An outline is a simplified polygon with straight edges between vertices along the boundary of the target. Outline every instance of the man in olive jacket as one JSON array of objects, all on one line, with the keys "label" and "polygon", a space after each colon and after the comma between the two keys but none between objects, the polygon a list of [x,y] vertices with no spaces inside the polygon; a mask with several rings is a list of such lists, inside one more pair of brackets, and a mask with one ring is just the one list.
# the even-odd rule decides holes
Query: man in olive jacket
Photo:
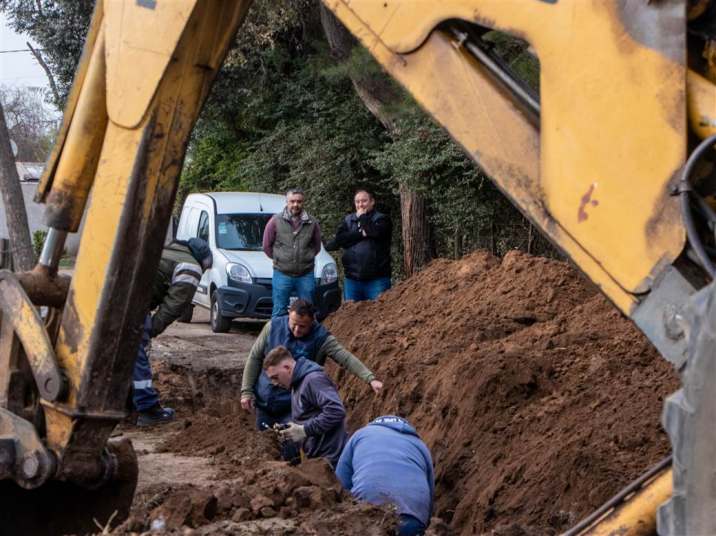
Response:
[{"label": "man in olive jacket", "polygon": [[175,415],[174,409],[162,407],[158,394],[152,383],[152,372],[147,353],[150,340],[160,334],[173,322],[179,318],[190,305],[203,271],[212,266],[212,255],[208,245],[203,239],[193,238],[186,243],[175,241],[164,247],[157,272],[152,283],[150,309],[155,311],[145,317],[142,338],[135,362],[133,374],[133,402],[135,409],[139,414],[137,421],[138,426],[149,426],[173,420]]},{"label": "man in olive jacket", "polygon": [[314,261],[321,249],[321,233],[317,220],[303,210],[304,194],[301,189],[291,189],[286,196],[287,204],[282,212],[273,216],[266,225],[263,237],[263,252],[273,260],[272,295],[273,304],[272,318],[286,314],[291,294],[295,291],[298,297],[309,302],[313,302],[315,290]]},{"label": "man in olive jacket", "polygon": [[287,423],[291,416],[291,400],[288,392],[272,384],[262,369],[265,357],[270,351],[279,346],[286,347],[297,360],[307,359],[323,366],[328,357],[357,377],[368,383],[373,391],[378,395],[384,386],[367,367],[355,356],[343,347],[326,328],[315,320],[315,310],[311,304],[302,300],[297,300],[291,306],[289,315],[275,318],[266,324],[251,349],[243,373],[241,395],[241,407],[247,411],[255,409],[257,414],[257,427],[261,429]]}]

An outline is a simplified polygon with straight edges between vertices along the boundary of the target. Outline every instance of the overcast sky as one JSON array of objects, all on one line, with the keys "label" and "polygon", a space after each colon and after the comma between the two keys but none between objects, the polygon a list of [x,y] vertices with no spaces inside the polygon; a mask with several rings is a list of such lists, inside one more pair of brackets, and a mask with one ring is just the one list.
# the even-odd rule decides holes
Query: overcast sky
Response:
[{"label": "overcast sky", "polygon": [[0,12],[0,85],[9,86],[47,87],[48,83],[45,73],[30,52],[4,52],[12,50],[26,50],[27,37],[14,33],[8,26],[6,17]]}]

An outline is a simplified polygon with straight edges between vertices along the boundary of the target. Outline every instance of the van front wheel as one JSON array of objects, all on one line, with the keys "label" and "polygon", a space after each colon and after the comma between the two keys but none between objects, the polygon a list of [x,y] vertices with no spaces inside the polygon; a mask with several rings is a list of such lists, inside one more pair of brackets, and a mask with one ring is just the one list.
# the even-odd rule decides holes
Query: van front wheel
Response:
[{"label": "van front wheel", "polygon": [[210,322],[212,331],[216,333],[224,333],[229,331],[231,324],[231,319],[223,316],[221,314],[219,306],[217,293],[213,292],[211,295]]}]

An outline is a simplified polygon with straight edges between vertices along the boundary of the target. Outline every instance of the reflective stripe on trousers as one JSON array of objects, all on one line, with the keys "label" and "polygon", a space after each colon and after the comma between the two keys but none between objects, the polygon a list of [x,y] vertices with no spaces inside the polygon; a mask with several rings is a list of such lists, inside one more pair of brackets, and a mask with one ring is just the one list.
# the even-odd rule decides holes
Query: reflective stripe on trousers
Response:
[{"label": "reflective stripe on trousers", "polygon": [[148,314],[145,318],[143,328],[142,337],[135,361],[133,372],[133,402],[135,410],[140,411],[145,411],[158,404],[159,404],[159,395],[152,385],[152,371],[147,352],[147,348],[151,338],[151,316]]}]

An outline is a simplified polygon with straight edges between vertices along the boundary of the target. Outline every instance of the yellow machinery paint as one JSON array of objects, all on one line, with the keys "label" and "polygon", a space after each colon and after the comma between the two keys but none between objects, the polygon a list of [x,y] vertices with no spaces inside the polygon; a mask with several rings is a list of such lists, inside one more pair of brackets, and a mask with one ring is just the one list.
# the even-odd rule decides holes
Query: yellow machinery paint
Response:
[{"label": "yellow machinery paint", "polygon": [[656,533],[656,514],[658,507],[670,497],[672,488],[671,484],[673,476],[671,470],[665,470],[656,476],[642,489],[594,522],[594,524],[583,531],[576,533],[580,536],[650,536]]},{"label": "yellow machinery paint", "polygon": [[[8,409],[17,407],[13,393],[23,375],[18,368],[21,352],[29,357],[36,377],[60,381],[61,391],[40,390],[46,434],[41,443],[29,422],[19,416],[24,410],[0,412],[1,431],[16,430],[15,454],[36,459],[5,475],[0,493],[10,493],[13,480],[28,490],[40,489],[15,499],[28,510],[46,488],[65,483],[65,488],[33,511],[17,508],[18,526],[2,528],[17,533],[85,532],[94,528],[91,518],[108,506],[126,516],[136,481],[136,462],[128,442],[118,446],[107,442],[114,427],[126,414],[126,403],[142,320],[148,305],[146,289],[157,266],[189,134],[236,31],[251,2],[231,0],[181,0],[171,1],[104,0],[97,3],[82,60],[69,98],[62,128],[36,197],[45,201],[51,233],[76,231],[83,213],[86,219],[83,236],[69,289],[57,274],[55,264],[25,275],[23,280],[37,284],[31,300],[9,274],[0,277],[0,286],[8,289],[0,303],[2,308],[0,394]],[[66,525],[43,525],[42,520],[55,513],[59,519],[69,504],[88,503],[86,520],[65,516]],[[52,306],[46,329],[32,304]],[[120,487],[129,493],[120,498]],[[32,470],[25,474],[20,471],[26,466]],[[45,336],[32,337],[33,330]]]},{"label": "yellow machinery paint", "polygon": [[[684,246],[684,233],[675,201],[668,190],[686,156],[685,42],[660,43],[652,36],[639,34],[650,21],[651,11],[620,11],[614,2],[478,0],[417,1],[327,0],[326,4],[379,61],[464,148],[522,210],[590,276],[622,311],[629,313],[639,294],[649,291],[653,276],[663,265],[673,262]],[[541,69],[541,120],[532,125],[524,112],[505,99],[504,92],[464,53],[456,39],[440,31],[440,24],[451,19],[470,21],[526,39],[537,52]],[[685,23],[685,13],[672,3],[665,7],[674,24]],[[658,92],[643,90],[658,86]]]},{"label": "yellow machinery paint", "polygon": [[[706,138],[716,130],[716,95],[711,68],[702,76],[686,67],[685,1],[469,0],[323,0],[325,4],[380,62],[449,133],[531,220],[583,270],[623,312],[633,317],[684,250],[685,232],[672,191],[686,157],[688,124],[696,135]],[[122,417],[146,303],[147,279],[155,271],[189,134],[230,43],[251,4],[250,0],[99,0],[67,105],[63,125],[36,197],[47,204],[48,225],[59,232],[75,232],[84,213],[86,225],[71,284],[56,274],[51,262],[25,274],[0,273],[0,401],[0,433],[15,437],[22,458],[39,462],[0,480],[32,489],[56,481],[91,486],[117,478],[136,479],[136,462],[126,446],[108,448],[110,432]],[[539,57],[541,69],[540,103],[517,100],[474,55],[466,32],[446,24],[461,20],[527,39]],[[662,475],[593,529],[595,534],[634,533],[653,521],[655,506],[671,494],[671,478]],[[14,381],[30,374],[37,382],[47,433],[42,441],[12,394]],[[107,459],[126,458],[135,471],[122,476]],[[51,307],[44,329],[33,305]],[[21,370],[22,354],[27,356],[31,371]]]}]

